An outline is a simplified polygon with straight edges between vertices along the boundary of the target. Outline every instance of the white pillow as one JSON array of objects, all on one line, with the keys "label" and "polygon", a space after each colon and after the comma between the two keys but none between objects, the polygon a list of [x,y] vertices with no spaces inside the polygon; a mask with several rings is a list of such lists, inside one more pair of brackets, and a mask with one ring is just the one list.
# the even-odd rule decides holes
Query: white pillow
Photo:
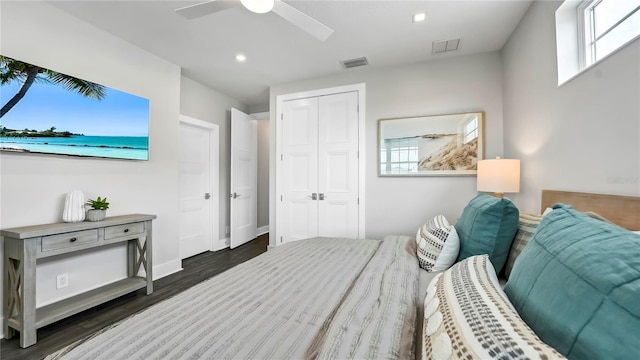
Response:
[{"label": "white pillow", "polygon": [[460,241],[454,226],[450,224],[443,215],[438,215],[427,224],[418,229],[416,237],[417,247],[417,254],[420,267],[430,272],[441,271],[446,270],[454,264],[458,256],[460,249]]},{"label": "white pillow", "polygon": [[429,285],[424,302],[424,320],[422,342],[422,360],[443,359],[496,359],[500,358],[537,359],[565,359],[562,355],[539,339],[536,335],[520,317],[501,288],[492,265],[487,255],[472,256],[459,262],[446,271],[436,276]]}]

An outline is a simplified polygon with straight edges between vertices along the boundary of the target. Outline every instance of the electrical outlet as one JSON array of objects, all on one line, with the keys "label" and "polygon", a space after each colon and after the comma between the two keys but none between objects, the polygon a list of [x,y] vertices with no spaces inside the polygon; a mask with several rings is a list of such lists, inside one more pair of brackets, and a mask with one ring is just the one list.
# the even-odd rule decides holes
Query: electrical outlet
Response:
[{"label": "electrical outlet", "polygon": [[56,289],[60,289],[68,286],[69,284],[69,282],[68,273],[65,273],[57,275],[57,280]]},{"label": "electrical outlet", "polygon": [[226,225],[226,232],[224,233],[229,234],[230,232],[230,226],[228,225]]},{"label": "electrical outlet", "polygon": [[225,246],[230,246],[230,239],[225,239]]}]

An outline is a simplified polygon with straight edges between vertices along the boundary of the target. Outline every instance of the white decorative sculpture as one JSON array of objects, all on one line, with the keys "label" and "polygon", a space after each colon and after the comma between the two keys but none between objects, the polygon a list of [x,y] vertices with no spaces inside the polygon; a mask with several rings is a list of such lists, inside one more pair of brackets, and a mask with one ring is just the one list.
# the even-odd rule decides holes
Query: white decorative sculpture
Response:
[{"label": "white decorative sculpture", "polygon": [[71,192],[66,195],[65,204],[63,215],[63,222],[82,222],[85,218],[85,200],[84,195],[80,190],[76,190]]}]

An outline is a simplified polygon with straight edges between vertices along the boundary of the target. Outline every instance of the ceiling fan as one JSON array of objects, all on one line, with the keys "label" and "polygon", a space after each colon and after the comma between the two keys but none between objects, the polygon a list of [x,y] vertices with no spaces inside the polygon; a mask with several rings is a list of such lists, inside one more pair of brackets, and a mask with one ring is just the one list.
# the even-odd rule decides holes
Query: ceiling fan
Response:
[{"label": "ceiling fan", "polygon": [[278,0],[212,0],[181,8],[174,11],[188,19],[192,19],[238,6],[241,4],[247,9],[255,13],[266,13],[271,11],[300,28],[321,41],[325,41],[333,32],[333,30],[311,17],[282,1]]}]

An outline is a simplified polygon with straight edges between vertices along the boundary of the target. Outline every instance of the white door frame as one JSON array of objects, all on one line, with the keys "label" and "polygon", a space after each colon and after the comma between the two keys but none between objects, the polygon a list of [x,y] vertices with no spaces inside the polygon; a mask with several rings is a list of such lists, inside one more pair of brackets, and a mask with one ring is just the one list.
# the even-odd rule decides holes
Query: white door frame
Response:
[{"label": "white door frame", "polygon": [[358,91],[358,151],[359,159],[358,163],[359,189],[358,194],[359,202],[358,237],[364,240],[365,234],[365,165],[366,161],[365,154],[365,115],[366,83],[356,84],[301,92],[276,96],[276,173],[275,177],[276,187],[276,202],[275,211],[276,227],[275,231],[276,235],[276,246],[281,244],[281,224],[282,202],[279,200],[283,192],[280,180],[282,177],[282,162],[280,161],[282,154],[282,121],[284,102],[290,100],[349,92]]},{"label": "white door frame", "polygon": [[224,243],[220,244],[219,210],[220,206],[219,173],[219,160],[220,136],[219,125],[212,123],[200,120],[184,115],[179,115],[179,122],[209,130],[211,149],[210,159],[211,163],[211,182],[210,186],[213,201],[209,202],[211,218],[211,236],[210,251],[214,251],[222,249],[226,247]]}]

